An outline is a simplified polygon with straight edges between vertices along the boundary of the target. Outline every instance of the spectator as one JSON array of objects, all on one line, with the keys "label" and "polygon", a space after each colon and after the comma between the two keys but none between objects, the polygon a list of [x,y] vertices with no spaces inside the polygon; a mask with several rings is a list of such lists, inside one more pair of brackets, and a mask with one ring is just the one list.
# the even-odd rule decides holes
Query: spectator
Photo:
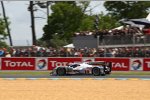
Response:
[{"label": "spectator", "polygon": [[44,49],[42,48],[38,50],[29,48],[23,49],[12,49],[9,53],[5,48],[5,52],[3,49],[0,49],[0,55],[1,57],[5,57],[7,54],[7,57],[59,57],[57,56],[62,57],[150,57],[150,47],[128,47],[124,48],[126,47],[122,47],[116,48],[118,47],[112,48],[98,48],[100,49],[92,48],[88,48],[86,47],[82,49],[68,49],[62,48],[58,49],[54,48],[48,48]]},{"label": "spectator", "polygon": [[11,57],[11,54],[8,52],[7,51],[5,57]]}]

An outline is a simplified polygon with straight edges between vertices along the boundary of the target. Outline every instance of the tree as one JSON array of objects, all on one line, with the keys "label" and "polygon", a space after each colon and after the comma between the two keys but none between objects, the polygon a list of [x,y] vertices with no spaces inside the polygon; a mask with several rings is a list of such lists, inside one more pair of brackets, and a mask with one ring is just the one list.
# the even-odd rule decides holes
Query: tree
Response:
[{"label": "tree", "polygon": [[8,44],[7,46],[6,42],[2,41],[0,41],[0,48],[8,48]]},{"label": "tree", "polygon": [[98,15],[99,17],[99,28],[100,30],[111,29],[119,26],[120,25],[117,21],[113,16],[108,14],[105,15],[102,13]]},{"label": "tree", "polygon": [[148,11],[150,7],[150,2],[148,1],[106,1],[104,4],[105,7],[109,14],[111,15],[117,19],[128,18],[144,18],[148,15]]},{"label": "tree", "polygon": [[93,26],[94,22],[94,16],[93,15],[89,16],[91,15],[84,15],[84,16],[80,25],[79,29],[76,31],[83,31],[94,30]]},{"label": "tree", "polygon": [[52,13],[49,17],[48,22],[48,24],[44,26],[43,31],[44,29],[44,33],[42,39],[45,40],[49,40],[53,38],[54,34],[57,34],[59,38],[59,39],[63,39],[63,40],[68,42],[72,39],[70,39],[73,35],[73,33],[77,31],[80,26],[80,25],[82,21],[82,17],[83,19],[84,13],[82,7],[77,5],[76,2],[72,1],[73,2],[66,2],[62,1],[64,2],[56,2],[54,3],[56,4],[51,6]]},{"label": "tree", "polygon": [[87,31],[96,30],[100,30],[111,29],[119,26],[120,25],[114,17],[108,14],[105,15],[102,11],[100,14],[96,15],[90,15],[92,16],[88,15],[84,16],[84,17],[82,21],[82,22],[78,31]]},{"label": "tree", "polygon": [[5,33],[6,25],[3,19],[1,17],[0,19],[0,38],[1,40],[5,39],[8,34],[6,32]]},{"label": "tree", "polygon": [[2,40],[7,39],[5,38],[9,35],[4,31],[6,30],[6,26],[5,22],[1,17],[0,20],[0,48],[7,47],[7,44]]},{"label": "tree", "polygon": [[8,23],[5,11],[5,9],[3,1],[1,1],[2,10],[5,23],[5,26],[7,30],[7,33],[9,37],[10,45],[11,47],[13,44],[11,34],[10,35],[9,23]]}]

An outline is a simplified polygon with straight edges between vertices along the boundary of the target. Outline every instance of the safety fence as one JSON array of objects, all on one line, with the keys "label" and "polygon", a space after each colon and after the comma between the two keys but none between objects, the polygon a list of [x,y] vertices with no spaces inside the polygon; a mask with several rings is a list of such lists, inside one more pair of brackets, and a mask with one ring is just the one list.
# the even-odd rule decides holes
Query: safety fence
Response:
[{"label": "safety fence", "polygon": [[26,70],[45,71],[54,69],[57,66],[65,66],[69,65],[69,63],[79,62],[92,61],[105,61],[112,62],[112,70],[115,71],[150,71],[150,58],[103,58],[95,57],[97,58],[91,57],[82,57],[84,58],[78,57],[71,57],[73,58],[65,57],[45,57],[39,58],[41,57],[34,58],[36,57],[30,58],[26,58],[24,57],[20,58],[14,57],[10,57],[12,58],[0,58],[0,70],[4,71],[7,70]]}]

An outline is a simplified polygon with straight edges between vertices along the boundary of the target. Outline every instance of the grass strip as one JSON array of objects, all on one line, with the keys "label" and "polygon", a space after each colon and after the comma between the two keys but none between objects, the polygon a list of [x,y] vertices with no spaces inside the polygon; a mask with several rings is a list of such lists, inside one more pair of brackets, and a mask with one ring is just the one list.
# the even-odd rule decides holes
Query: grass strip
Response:
[{"label": "grass strip", "polygon": [[[48,74],[52,71],[0,71],[0,75],[9,75],[7,74],[12,75],[50,75]],[[141,71],[112,71],[111,75],[113,76],[114,75],[150,75],[150,71],[145,71],[147,72]]]}]

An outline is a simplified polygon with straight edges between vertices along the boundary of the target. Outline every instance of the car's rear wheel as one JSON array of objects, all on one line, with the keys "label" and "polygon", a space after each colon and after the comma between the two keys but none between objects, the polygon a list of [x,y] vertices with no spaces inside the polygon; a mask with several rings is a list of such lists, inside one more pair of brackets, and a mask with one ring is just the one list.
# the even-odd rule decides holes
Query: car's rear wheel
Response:
[{"label": "car's rear wheel", "polygon": [[106,66],[107,65],[108,74],[110,74],[112,70],[112,63],[111,62],[107,62]]},{"label": "car's rear wheel", "polygon": [[106,74],[110,74],[111,72],[111,70],[108,66],[105,72]]},{"label": "car's rear wheel", "polygon": [[107,74],[111,74],[111,72],[107,71],[108,72],[104,72]]},{"label": "car's rear wheel", "polygon": [[92,69],[92,74],[95,76],[99,76],[101,73],[99,68],[96,67]]},{"label": "car's rear wheel", "polygon": [[59,67],[59,69],[58,67],[56,71],[57,75],[62,76],[66,75],[66,69],[61,67]]},{"label": "car's rear wheel", "polygon": [[105,76],[107,74],[103,73],[102,72],[101,76]]}]

